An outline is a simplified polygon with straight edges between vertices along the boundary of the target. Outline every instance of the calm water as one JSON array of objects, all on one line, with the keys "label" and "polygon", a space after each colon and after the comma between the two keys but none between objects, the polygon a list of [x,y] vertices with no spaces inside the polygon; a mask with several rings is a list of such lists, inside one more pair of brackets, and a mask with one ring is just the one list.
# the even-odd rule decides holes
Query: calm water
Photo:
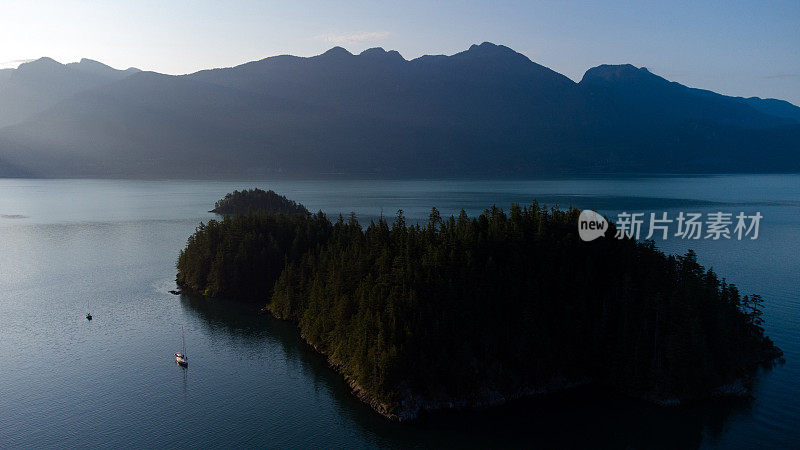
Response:
[{"label": "calm water", "polygon": [[[85,447],[256,446],[283,447],[533,446],[556,447],[592,446],[622,447],[800,447],[800,175],[784,176],[751,176],[569,179],[502,182],[456,181],[157,182],[72,180],[0,180],[0,447]],[[350,396],[343,381],[301,342],[293,325],[253,314],[240,305],[174,296],[174,261],[196,224],[214,217],[206,211],[229,190],[252,186],[269,187],[314,209],[333,214],[355,211],[362,220],[403,209],[410,219],[425,219],[432,205],[449,215],[463,208],[473,215],[492,203],[503,206],[536,198],[549,204],[572,205],[612,214],[622,210],[648,212],[761,212],[764,217],[757,241],[691,241],[702,262],[737,283],[744,292],[760,292],[766,299],[766,331],[786,353],[786,363],[758,375],[754,400],[725,401],[667,410],[586,390],[480,412],[439,414],[410,425],[390,424]],[[180,349],[180,326],[184,326],[190,366],[186,371],[176,366],[172,354]],[[685,252],[690,242],[673,239],[657,243],[668,252]],[[85,321],[87,302],[95,320]]]}]

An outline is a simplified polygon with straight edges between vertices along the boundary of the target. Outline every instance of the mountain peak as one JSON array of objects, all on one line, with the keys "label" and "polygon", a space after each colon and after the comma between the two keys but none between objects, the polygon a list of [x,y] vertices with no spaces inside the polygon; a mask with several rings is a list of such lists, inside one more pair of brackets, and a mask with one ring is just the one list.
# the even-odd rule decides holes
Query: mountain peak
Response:
[{"label": "mountain peak", "polygon": [[360,53],[359,55],[384,55],[387,53],[386,50],[381,47],[374,47],[365,50]]},{"label": "mountain peak", "polygon": [[20,77],[31,77],[36,79],[67,71],[66,66],[51,58],[47,57],[43,57],[38,59],[20,64],[14,72],[12,76],[15,78]]},{"label": "mountain peak", "polygon": [[67,66],[84,68],[89,68],[107,70],[113,70],[111,67],[98,61],[86,58],[81,58],[80,62],[66,64]]},{"label": "mountain peak", "polygon": [[405,60],[400,53],[395,50],[387,51],[380,47],[375,47],[363,51],[358,55],[361,56],[385,58]]},{"label": "mountain peak", "polygon": [[18,70],[34,69],[38,68],[57,67],[61,67],[64,65],[49,57],[41,57],[41,58],[31,61],[26,62],[19,65]]},{"label": "mountain peak", "polygon": [[336,57],[340,57],[353,56],[349,51],[339,46],[335,46],[318,56]]},{"label": "mountain peak", "polygon": [[471,45],[468,50],[453,55],[453,57],[461,58],[484,59],[502,60],[508,62],[531,63],[530,59],[508,47],[503,45],[499,45],[489,42],[482,42],[484,43]]},{"label": "mountain peak", "polygon": [[612,84],[621,83],[642,82],[660,80],[667,81],[662,78],[653,74],[645,67],[638,68],[631,64],[626,64],[614,65],[604,64],[587,70],[580,83]]},{"label": "mountain peak", "polygon": [[504,46],[498,45],[488,41],[485,41],[480,44],[473,44],[471,45],[469,50],[480,49],[496,49]]},{"label": "mountain peak", "polygon": [[502,45],[498,45],[487,41],[480,44],[475,44],[471,45],[469,49],[465,53],[481,55],[506,54],[519,54],[508,47]]},{"label": "mountain peak", "polygon": [[138,72],[140,70],[133,68],[131,68],[124,71],[118,70],[98,61],[86,58],[82,58],[79,62],[75,62],[66,64],[66,67],[79,71],[83,73],[107,77],[112,77],[116,78]]}]

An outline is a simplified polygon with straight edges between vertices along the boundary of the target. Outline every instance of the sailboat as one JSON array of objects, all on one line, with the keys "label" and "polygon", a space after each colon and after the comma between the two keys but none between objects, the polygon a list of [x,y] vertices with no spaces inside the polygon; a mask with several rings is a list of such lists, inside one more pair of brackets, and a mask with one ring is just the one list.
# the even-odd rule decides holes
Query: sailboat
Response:
[{"label": "sailboat", "polygon": [[182,344],[182,352],[180,353],[175,353],[176,363],[181,366],[183,367],[187,367],[188,366],[188,362],[185,353],[185,344],[184,331],[182,326],[181,328]]},{"label": "sailboat", "polygon": [[88,320],[92,320],[92,316],[90,312],[88,312],[89,310],[89,301],[87,298],[87,310],[86,319]]}]

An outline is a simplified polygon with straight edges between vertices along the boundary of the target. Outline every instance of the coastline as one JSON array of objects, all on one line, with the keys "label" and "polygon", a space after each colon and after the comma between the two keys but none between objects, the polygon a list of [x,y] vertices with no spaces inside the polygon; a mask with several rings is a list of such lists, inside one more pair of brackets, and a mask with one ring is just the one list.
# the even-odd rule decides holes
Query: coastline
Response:
[{"label": "coastline", "polygon": [[[498,406],[520,399],[548,395],[591,384],[591,380],[587,379],[571,381],[555,376],[546,386],[520,388],[509,393],[503,393],[490,389],[486,389],[472,398],[453,398],[444,396],[436,399],[416,396],[407,389],[401,396],[405,397],[397,404],[388,404],[381,401],[358,383],[355,379],[344,372],[341,364],[334,360],[325,352],[310,342],[298,328],[301,337],[305,343],[319,355],[324,358],[328,366],[343,378],[353,395],[383,417],[392,421],[399,422],[412,421],[418,419],[421,413],[445,410],[458,410],[463,409],[470,410]],[[290,321],[272,313],[267,307],[260,310],[279,320]]]},{"label": "coastline", "polygon": [[[416,397],[409,390],[403,393],[403,399],[397,404],[386,404],[378,399],[342,370],[342,365],[334,360],[325,352],[309,341],[296,324],[295,325],[304,343],[325,359],[328,366],[343,378],[353,395],[383,417],[393,422],[404,422],[417,420],[421,413],[449,410],[473,410],[504,405],[510,402],[549,395],[593,384],[594,380],[587,378],[579,380],[567,380],[561,377],[554,377],[546,384],[536,387],[522,387],[511,392],[504,393],[486,388],[472,398],[455,398],[445,397],[434,399],[430,398]],[[639,394],[625,393],[618,393],[618,395],[640,400],[655,406],[669,408],[676,407],[696,401],[732,398],[750,398],[753,379],[752,375],[735,379],[711,390],[704,395],[696,397],[666,397],[644,393]],[[761,359],[753,363],[753,369],[759,366],[776,364],[783,361],[783,352],[778,348],[773,346]],[[259,309],[259,314],[268,314],[279,320],[293,322],[275,314],[267,307]]]},{"label": "coastline", "polygon": [[[293,323],[304,343],[325,360],[327,366],[343,378],[353,396],[389,421],[401,423],[417,420],[422,413],[450,410],[475,410],[499,406],[519,400],[545,396],[593,384],[594,380],[587,378],[576,380],[570,380],[556,376],[543,385],[521,387],[509,392],[502,392],[488,388],[468,398],[455,398],[444,395],[437,398],[428,398],[414,395],[409,389],[401,393],[402,399],[397,403],[387,403],[380,400],[344,371],[343,366],[324,351],[309,341],[295,321],[276,315],[267,305],[256,310],[258,315],[268,314],[276,319]],[[753,379],[752,375],[734,379],[709,391],[701,396],[687,397],[666,397],[648,393],[631,393],[619,392],[618,395],[642,401],[658,407],[674,408],[696,401],[730,398],[750,398]],[[762,366],[771,366],[783,362],[783,352],[773,345],[770,349],[766,349],[762,357],[752,363],[752,369]],[[195,295],[206,299],[219,300],[219,298],[206,296],[189,286],[178,284],[180,290],[178,294]]]}]

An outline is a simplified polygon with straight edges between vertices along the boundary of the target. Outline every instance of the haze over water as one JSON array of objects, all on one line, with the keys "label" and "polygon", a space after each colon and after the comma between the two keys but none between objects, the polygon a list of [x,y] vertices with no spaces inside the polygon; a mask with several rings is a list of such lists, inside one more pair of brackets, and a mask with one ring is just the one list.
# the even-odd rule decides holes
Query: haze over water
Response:
[{"label": "haze over water", "polygon": [[[800,445],[800,384],[800,237],[800,174],[685,177],[550,179],[522,181],[275,181],[237,182],[54,180],[0,179],[0,404],[0,447],[217,446],[322,447],[495,446],[507,445],[645,447],[788,447]],[[207,211],[228,191],[251,187],[268,188],[332,217],[355,211],[362,223],[383,214],[391,219],[400,208],[408,219],[424,221],[433,205],[446,217],[464,208],[472,217],[493,203],[506,210],[511,202],[528,203],[535,198],[544,203],[592,209],[614,217],[617,212],[725,212],[763,215],[758,240],[685,241],[674,237],[655,243],[670,254],[695,249],[701,263],[737,284],[743,293],[761,293],[765,299],[766,332],[785,353],[786,363],[758,374],[752,400],[724,401],[666,410],[592,391],[579,391],[480,412],[439,414],[407,426],[387,422],[349,394],[344,381],[304,344],[292,324],[253,314],[252,308],[234,303],[173,296],[176,257],[198,223],[216,217]],[[189,369],[177,367],[171,354],[181,349],[180,328],[185,328]],[[95,317],[90,323],[84,317],[88,308]]]}]

